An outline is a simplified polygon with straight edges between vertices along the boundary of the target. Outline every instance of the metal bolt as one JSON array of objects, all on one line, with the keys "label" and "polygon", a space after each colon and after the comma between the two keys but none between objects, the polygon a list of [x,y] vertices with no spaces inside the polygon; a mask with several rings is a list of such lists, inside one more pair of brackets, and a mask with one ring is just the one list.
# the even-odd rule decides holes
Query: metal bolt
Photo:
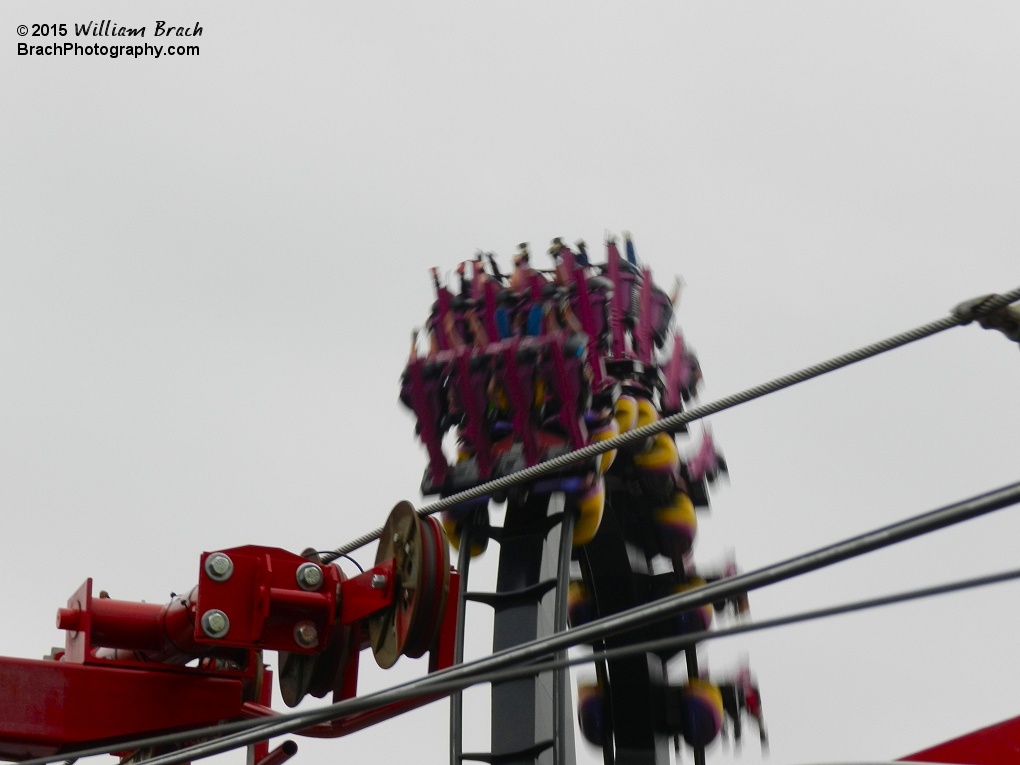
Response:
[{"label": "metal bolt", "polygon": [[392,540],[394,544],[398,543],[400,540],[400,534],[398,533],[394,533],[393,536]]},{"label": "metal bolt", "polygon": [[374,574],[371,579],[371,584],[372,588],[377,589],[384,589],[386,585],[387,581],[387,577],[382,574]]},{"label": "metal bolt", "polygon": [[206,558],[204,568],[207,575],[216,582],[223,582],[229,580],[233,572],[234,568],[232,561],[225,553],[213,553]]},{"label": "metal bolt", "polygon": [[296,571],[296,579],[299,586],[303,589],[309,591],[317,590],[322,583],[323,579],[323,573],[320,567],[316,563],[308,562],[300,565]]},{"label": "metal bolt", "polygon": [[318,634],[314,623],[307,621],[298,623],[295,627],[294,632],[295,640],[297,644],[305,648],[311,648],[317,645],[318,641]]},{"label": "metal bolt", "polygon": [[211,609],[203,614],[201,620],[201,625],[204,633],[210,638],[217,639],[224,637],[228,633],[230,625],[229,619],[223,611],[216,609]]}]

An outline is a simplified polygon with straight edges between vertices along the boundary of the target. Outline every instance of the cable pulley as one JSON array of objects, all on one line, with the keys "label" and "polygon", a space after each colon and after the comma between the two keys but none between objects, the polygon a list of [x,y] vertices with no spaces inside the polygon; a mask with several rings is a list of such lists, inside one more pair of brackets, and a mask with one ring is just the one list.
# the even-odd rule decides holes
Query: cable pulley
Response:
[{"label": "cable pulley", "polygon": [[369,618],[368,627],[370,644],[377,663],[383,668],[390,668],[402,654],[415,659],[423,655],[435,640],[448,595],[450,576],[449,546],[445,532],[437,519],[419,516],[411,502],[402,501],[393,508],[383,528],[376,556],[376,564],[394,558],[392,582],[381,583],[394,593],[392,605]]},{"label": "cable pulley", "polygon": [[[344,670],[351,648],[353,632],[349,625],[335,628],[324,650],[318,654],[310,654],[279,651],[278,656],[278,676],[281,695],[288,707],[295,707],[308,694],[320,699],[328,694],[340,691],[343,684]],[[312,547],[302,552],[302,556],[317,564],[321,563],[319,554]],[[347,579],[342,570],[337,567],[341,582]]]}]

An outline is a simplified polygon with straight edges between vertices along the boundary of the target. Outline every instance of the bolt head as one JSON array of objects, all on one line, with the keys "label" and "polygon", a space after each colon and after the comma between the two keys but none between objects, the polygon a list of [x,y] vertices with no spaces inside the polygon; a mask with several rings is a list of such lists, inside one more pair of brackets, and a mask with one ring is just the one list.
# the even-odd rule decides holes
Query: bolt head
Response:
[{"label": "bolt head", "polygon": [[296,624],[294,631],[295,642],[302,647],[307,648],[312,648],[318,644],[318,633],[314,623],[307,621]]},{"label": "bolt head", "polygon": [[300,565],[296,572],[296,579],[299,586],[305,590],[317,590],[322,583],[324,578],[322,570],[316,563],[308,562]]},{"label": "bolt head", "polygon": [[206,574],[212,579],[219,582],[227,581],[232,575],[234,567],[231,559],[225,553],[213,553],[207,557],[204,566]]},{"label": "bolt head", "polygon": [[371,584],[372,588],[377,589],[384,589],[386,585],[387,579],[386,575],[380,574],[374,574],[371,579]]},{"label": "bolt head", "polygon": [[211,609],[203,614],[201,621],[201,626],[203,631],[208,637],[216,639],[224,637],[229,630],[229,619],[225,613],[217,609]]}]

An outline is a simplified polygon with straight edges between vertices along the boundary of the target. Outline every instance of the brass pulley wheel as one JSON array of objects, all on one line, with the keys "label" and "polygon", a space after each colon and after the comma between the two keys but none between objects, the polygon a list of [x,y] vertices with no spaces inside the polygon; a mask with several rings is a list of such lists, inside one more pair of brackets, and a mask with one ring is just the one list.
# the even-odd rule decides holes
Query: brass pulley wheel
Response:
[{"label": "brass pulley wheel", "polygon": [[444,607],[449,587],[449,555],[446,537],[439,523],[431,518],[420,518],[409,501],[396,504],[384,526],[376,556],[376,565],[394,558],[393,605],[368,619],[370,645],[377,662],[382,669],[392,667],[402,653],[417,658],[429,650]]},{"label": "brass pulley wheel", "polygon": [[[349,626],[342,627],[338,620],[334,625],[329,642],[320,654],[278,652],[278,672],[281,695],[288,707],[295,707],[308,693],[320,699],[327,694],[341,689],[343,681],[343,672],[350,650],[352,631]],[[301,556],[321,564],[321,560],[314,549],[306,549]],[[341,582],[347,578],[340,570]]]},{"label": "brass pulley wheel", "polygon": [[426,653],[433,644],[441,624],[449,592],[450,569],[448,540],[440,522],[431,516],[421,519],[424,557],[423,568],[425,576],[415,614],[409,627],[403,653],[411,658],[418,658]]},{"label": "brass pulley wheel", "polygon": [[392,606],[375,614],[368,620],[370,644],[378,666],[389,669],[396,662],[403,650],[408,625],[417,602],[422,569],[422,540],[420,520],[411,503],[404,501],[395,506],[384,525],[376,555],[376,565],[391,558],[395,559],[392,589],[394,602]]}]

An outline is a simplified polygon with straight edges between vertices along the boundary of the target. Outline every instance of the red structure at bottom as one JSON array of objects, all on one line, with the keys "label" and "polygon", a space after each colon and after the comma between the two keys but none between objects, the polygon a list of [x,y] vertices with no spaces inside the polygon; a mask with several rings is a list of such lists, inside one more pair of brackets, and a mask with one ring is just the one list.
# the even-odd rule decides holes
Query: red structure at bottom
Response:
[{"label": "red structure at bottom", "polygon": [[1020,761],[1020,716],[970,733],[902,758],[903,762],[955,763],[959,765],[1017,765]]},{"label": "red structure at bottom", "polygon": [[[314,553],[298,555],[274,548],[247,546],[202,555],[199,586],[166,606],[113,600],[103,592],[94,597],[89,579],[58,612],[57,625],[67,633],[65,649],[44,660],[0,657],[0,759],[21,760],[207,726],[238,719],[276,715],[270,707],[273,672],[262,663],[263,650],[279,651],[278,676],[285,701],[293,706],[307,694],[340,700],[356,696],[360,651],[371,648],[381,666],[390,666],[401,652],[410,656],[429,652],[429,672],[453,665],[459,599],[446,595],[459,589],[459,575],[451,570],[442,525],[403,508],[406,529],[396,556],[378,560],[376,566],[349,580],[337,566],[322,564]],[[338,737],[428,703],[431,699],[413,699],[310,728],[298,734],[316,737]],[[265,742],[253,748],[258,765],[279,765],[295,753],[296,745],[289,742],[270,753]]]},{"label": "red structure at bottom", "polygon": [[242,690],[239,680],[196,674],[94,666],[56,661],[4,658],[0,659],[0,698],[5,699],[3,712],[0,716],[0,757],[16,759],[52,754],[73,743],[111,741],[136,735],[140,732],[162,732],[210,724],[222,719],[241,716]]}]

